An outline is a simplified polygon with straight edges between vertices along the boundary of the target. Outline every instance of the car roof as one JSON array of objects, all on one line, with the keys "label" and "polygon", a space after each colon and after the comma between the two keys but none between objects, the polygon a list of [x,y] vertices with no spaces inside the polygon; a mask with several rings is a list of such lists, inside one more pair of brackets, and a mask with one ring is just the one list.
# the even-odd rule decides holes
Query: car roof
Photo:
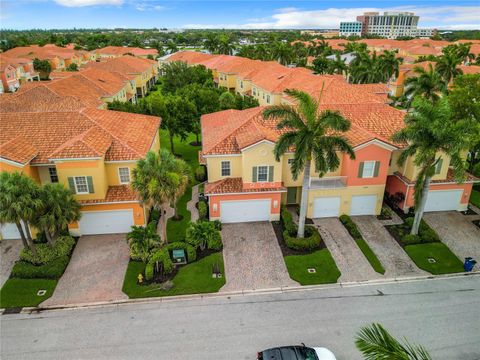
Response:
[{"label": "car roof", "polygon": [[281,346],[283,347],[278,347],[265,350],[262,352],[263,360],[304,360],[305,358],[299,353],[298,349],[302,348],[303,349],[309,349],[315,352],[314,348],[310,348],[303,346]]}]

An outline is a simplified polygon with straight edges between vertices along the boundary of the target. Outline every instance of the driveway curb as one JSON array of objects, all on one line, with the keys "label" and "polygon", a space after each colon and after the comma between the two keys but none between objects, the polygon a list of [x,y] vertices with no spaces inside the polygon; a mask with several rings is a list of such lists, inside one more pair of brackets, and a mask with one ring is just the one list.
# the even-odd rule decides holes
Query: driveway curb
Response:
[{"label": "driveway curb", "polygon": [[[473,272],[468,272],[452,274],[419,276],[411,277],[401,277],[386,279],[379,279],[363,281],[347,282],[331,284],[287,287],[283,287],[224,292],[172,296],[117,300],[98,302],[69,304],[56,306],[32,307],[27,307],[23,308],[20,314],[28,314],[54,310],[70,310],[82,308],[90,308],[139,303],[165,303],[189,300],[200,300],[206,298],[229,298],[233,296],[244,296],[262,294],[273,294],[326,289],[343,288],[379,284],[377,285],[410,282],[425,280],[440,280],[450,278],[469,276],[480,276],[480,270]],[[1,312],[6,309],[0,309]]]}]

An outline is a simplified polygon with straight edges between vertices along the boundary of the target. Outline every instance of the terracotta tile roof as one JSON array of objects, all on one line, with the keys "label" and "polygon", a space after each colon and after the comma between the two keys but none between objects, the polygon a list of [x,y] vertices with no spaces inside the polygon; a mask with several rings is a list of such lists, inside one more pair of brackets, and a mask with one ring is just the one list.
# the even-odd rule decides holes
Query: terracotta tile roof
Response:
[{"label": "terracotta tile roof", "polygon": [[458,67],[462,70],[463,74],[476,74],[480,73],[480,66],[472,65],[467,66],[463,65],[461,65]]},{"label": "terracotta tile roof", "polygon": [[56,57],[66,59],[81,55],[83,53],[81,51],[71,50],[73,49],[59,47],[53,44],[48,44],[42,47],[37,45],[32,45],[24,47],[18,47],[5,51],[4,54],[9,57],[16,58],[20,57],[25,58],[32,59],[37,58],[42,59],[52,59]]},{"label": "terracotta tile roof", "polygon": [[215,57],[215,55],[212,55],[194,51],[181,51],[174,53],[165,58],[168,62],[179,61],[186,62],[184,63],[191,64],[196,64],[201,62]]},{"label": "terracotta tile roof", "polygon": [[[0,146],[9,143],[12,139],[22,136],[39,152],[31,162],[33,164],[47,164],[52,157],[76,158],[104,156],[106,161],[130,160],[136,160],[145,156],[158,132],[160,121],[157,117],[90,108],[85,108],[80,110],[68,112],[52,111],[31,113],[21,112],[1,113],[0,130]],[[24,156],[23,151],[19,157]]]},{"label": "terracotta tile roof", "polygon": [[71,96],[78,99],[87,106],[94,107],[99,107],[104,105],[102,98],[109,95],[106,91],[87,78],[77,73],[63,79],[54,80],[46,84],[46,86],[60,96]]},{"label": "terracotta tile roof", "polygon": [[130,79],[134,79],[136,74],[142,73],[153,67],[157,67],[157,62],[147,59],[139,58],[131,56],[122,56],[116,58],[108,59],[104,61],[96,62],[91,62],[85,65],[86,68],[95,68],[114,73],[119,73],[126,77]]},{"label": "terracotta tile roof", "polygon": [[129,53],[135,56],[149,56],[147,55],[157,56],[159,52],[155,49],[147,49],[135,47],[108,46],[103,48],[95,50],[94,52],[99,54],[120,56]]},{"label": "terracotta tile roof", "polygon": [[80,200],[79,202],[83,205],[92,205],[100,203],[123,202],[139,201],[139,198],[135,192],[131,188],[129,185],[118,185],[116,186],[109,186],[106,195],[104,199],[100,199]]},{"label": "terracotta tile roof", "polygon": [[[430,182],[434,184],[437,183],[457,183],[454,174],[453,170],[449,168],[447,172],[447,176],[446,179],[439,179],[433,180]],[[478,178],[471,174],[467,172],[466,171],[464,178],[464,183],[478,183],[480,182],[480,178]],[[399,172],[395,172],[394,174],[404,182],[412,186],[415,182],[415,180],[409,179]]]},{"label": "terracotta tile roof", "polygon": [[246,193],[269,192],[276,191],[281,192],[285,192],[287,188],[280,186],[271,186],[270,187],[271,183],[267,183],[264,187],[253,188],[243,187],[243,182],[242,178],[238,177],[239,178],[227,178],[219,180],[215,182],[205,184],[205,194],[217,194]]},{"label": "terracotta tile roof", "polygon": [[31,160],[38,154],[38,150],[23,136],[18,136],[5,143],[0,145],[0,156],[3,158],[22,164],[26,164]]},{"label": "terracotta tile roof", "polygon": [[[203,155],[226,154],[239,154],[243,148],[263,140],[276,141],[282,132],[277,129],[275,120],[265,120],[262,115],[264,107],[257,107],[241,111],[237,110],[228,110],[202,116],[201,121],[203,143],[202,148]],[[351,129],[344,135],[354,147],[376,139],[400,148],[404,144],[394,144],[391,140],[391,136],[397,131],[404,127],[404,112],[380,103],[366,104],[335,104],[321,105],[322,110],[330,109],[338,111],[345,117],[351,121]]]},{"label": "terracotta tile roof", "polygon": [[[19,91],[8,96],[3,93],[0,97],[0,113],[7,112],[32,112],[55,111],[76,111],[86,106],[78,98],[71,96],[60,96],[47,87],[38,82],[33,82],[21,87]],[[39,86],[27,86],[31,84],[36,84]]]}]

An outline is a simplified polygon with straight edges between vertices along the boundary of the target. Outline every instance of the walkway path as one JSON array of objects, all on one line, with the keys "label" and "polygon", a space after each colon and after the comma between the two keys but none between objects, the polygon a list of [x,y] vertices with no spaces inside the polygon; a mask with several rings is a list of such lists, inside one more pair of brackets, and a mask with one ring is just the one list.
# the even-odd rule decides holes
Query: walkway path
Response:
[{"label": "walkway path", "polygon": [[189,212],[190,210],[191,216],[191,222],[195,222],[199,219],[199,215],[198,210],[196,206],[199,200],[199,185],[201,184],[198,184],[192,187],[192,199],[188,202],[187,203],[186,207]]},{"label": "walkway path", "polygon": [[19,258],[19,254],[23,247],[22,241],[19,238],[14,240],[4,240],[0,241],[0,289],[10,276],[11,271],[15,263]]}]

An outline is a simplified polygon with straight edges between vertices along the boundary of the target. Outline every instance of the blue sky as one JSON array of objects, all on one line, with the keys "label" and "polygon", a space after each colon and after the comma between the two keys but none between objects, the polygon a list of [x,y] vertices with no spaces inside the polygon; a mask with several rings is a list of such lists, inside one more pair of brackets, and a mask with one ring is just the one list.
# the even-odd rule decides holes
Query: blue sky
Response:
[{"label": "blue sky", "polygon": [[376,11],[395,10],[412,11],[420,15],[420,27],[435,27],[443,29],[480,29],[480,0],[460,0],[456,1],[434,0],[417,1],[397,0],[327,1],[323,0],[309,1],[279,1],[265,0],[247,1],[243,0],[231,1],[218,0],[214,1],[102,0],[0,0],[0,27],[14,29],[47,28],[112,28],[116,27],[135,28],[165,27],[170,28],[276,28],[281,29],[292,28],[337,28],[340,21],[354,20],[355,16],[365,11]]}]

